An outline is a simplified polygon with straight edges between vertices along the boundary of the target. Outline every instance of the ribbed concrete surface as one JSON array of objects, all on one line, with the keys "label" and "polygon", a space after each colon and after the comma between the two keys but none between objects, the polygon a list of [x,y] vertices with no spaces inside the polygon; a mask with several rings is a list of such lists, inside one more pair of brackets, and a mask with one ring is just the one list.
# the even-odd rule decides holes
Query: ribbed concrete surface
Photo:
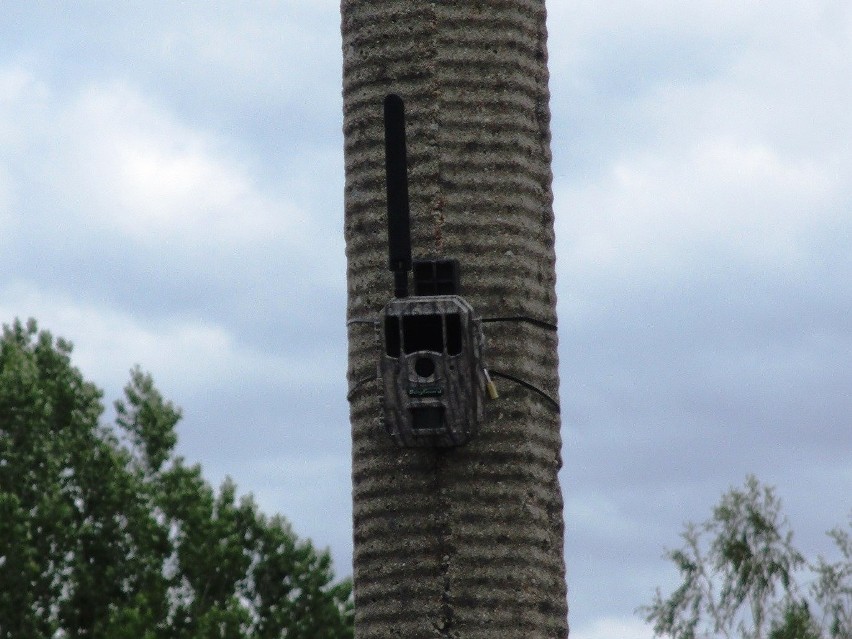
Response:
[{"label": "ribbed concrete surface", "polygon": [[[382,102],[388,92],[400,93],[406,105],[414,257],[455,257],[462,263],[462,293],[483,317],[525,315],[555,323],[554,262],[544,1],[510,0],[425,2],[421,0],[343,0],[344,116],[346,171],[346,233],[350,317],[375,317],[392,293],[392,275],[387,271]],[[546,399],[510,381],[497,379],[502,398],[487,404],[482,433],[467,447],[442,451],[398,449],[379,426],[379,384],[362,382],[352,393],[356,633],[357,638],[551,638],[567,636],[563,556],[562,500],[556,476],[560,463],[559,417]],[[558,394],[555,333],[524,323],[489,323],[486,328],[488,366],[528,381],[555,398]],[[375,376],[378,353],[371,325],[351,325],[349,379],[351,386]]]}]

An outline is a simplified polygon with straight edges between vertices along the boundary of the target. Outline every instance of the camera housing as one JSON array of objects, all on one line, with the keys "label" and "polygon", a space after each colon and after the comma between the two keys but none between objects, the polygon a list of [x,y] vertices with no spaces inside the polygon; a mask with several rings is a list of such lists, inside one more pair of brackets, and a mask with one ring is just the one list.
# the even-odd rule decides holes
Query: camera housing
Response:
[{"label": "camera housing", "polygon": [[400,445],[409,447],[424,446],[448,447],[463,445],[476,434],[483,415],[484,383],[481,372],[481,356],[482,342],[481,325],[468,302],[458,295],[436,295],[390,300],[384,309],[382,320],[383,350],[380,365],[384,394],[384,418],[386,430]]}]

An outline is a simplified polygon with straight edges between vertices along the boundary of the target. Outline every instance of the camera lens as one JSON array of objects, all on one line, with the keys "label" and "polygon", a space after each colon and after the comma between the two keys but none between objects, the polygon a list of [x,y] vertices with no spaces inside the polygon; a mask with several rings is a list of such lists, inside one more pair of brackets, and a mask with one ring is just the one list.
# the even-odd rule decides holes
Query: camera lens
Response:
[{"label": "camera lens", "polygon": [[414,368],[417,375],[424,378],[432,375],[435,370],[435,365],[431,358],[421,357],[415,361]]}]

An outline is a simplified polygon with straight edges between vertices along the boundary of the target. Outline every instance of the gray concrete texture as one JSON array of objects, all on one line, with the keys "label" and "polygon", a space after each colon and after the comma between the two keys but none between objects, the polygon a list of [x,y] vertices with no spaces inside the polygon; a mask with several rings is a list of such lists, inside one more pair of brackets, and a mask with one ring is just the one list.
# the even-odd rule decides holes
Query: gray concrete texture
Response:
[{"label": "gray concrete texture", "polygon": [[[555,283],[545,11],[543,0],[442,1],[342,0],[345,160],[345,230],[348,265],[348,317],[376,317],[393,293],[387,261],[382,102],[387,92],[399,93],[406,103],[413,256],[457,258],[461,264],[461,293],[483,317],[524,315],[555,324]],[[563,546],[563,504],[557,476],[561,463],[560,415],[543,397],[512,381],[499,378],[500,399],[488,402],[481,434],[467,446],[451,449],[399,449],[380,427],[380,385],[374,381],[379,352],[372,326],[358,323],[349,328],[349,369],[353,454],[355,623],[357,638],[554,638],[568,636]],[[524,322],[486,323],[486,365],[525,380],[553,397],[558,397],[556,332]]]}]

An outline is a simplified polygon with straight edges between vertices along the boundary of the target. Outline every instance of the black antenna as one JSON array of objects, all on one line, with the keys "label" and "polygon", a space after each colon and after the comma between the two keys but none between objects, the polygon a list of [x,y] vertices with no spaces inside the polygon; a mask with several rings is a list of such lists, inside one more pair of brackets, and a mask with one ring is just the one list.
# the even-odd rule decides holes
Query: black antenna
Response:
[{"label": "black antenna", "polygon": [[385,151],[388,227],[389,268],[394,274],[394,295],[398,298],[408,297],[408,272],[412,267],[410,232],[410,218],[408,186],[404,106],[401,97],[395,94],[388,94],[384,101]]}]

